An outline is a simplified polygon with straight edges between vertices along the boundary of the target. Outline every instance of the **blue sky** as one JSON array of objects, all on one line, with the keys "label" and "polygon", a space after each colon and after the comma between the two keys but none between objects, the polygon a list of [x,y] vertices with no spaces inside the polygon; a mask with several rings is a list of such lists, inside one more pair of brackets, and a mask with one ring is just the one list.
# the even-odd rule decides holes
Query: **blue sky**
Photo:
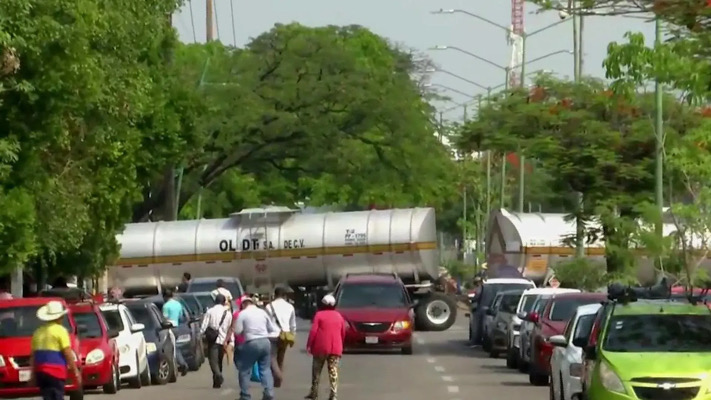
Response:
[{"label": "blue sky", "polygon": [[[359,24],[376,33],[404,46],[426,52],[439,67],[485,86],[496,86],[504,82],[504,72],[465,54],[453,50],[427,51],[435,45],[455,46],[504,66],[509,64],[510,49],[507,43],[505,31],[463,14],[433,15],[430,11],[440,9],[462,9],[481,16],[507,27],[511,22],[510,0],[362,0],[358,2],[339,0],[214,0],[219,39],[224,43],[242,46],[252,38],[269,29],[276,23],[298,22],[310,26]],[[643,32],[650,43],[654,25],[641,20],[618,17],[588,17],[585,22],[584,35],[584,74],[604,77],[603,61],[609,41],[623,41],[624,33],[630,31]],[[572,50],[572,23],[566,22],[529,38],[527,46],[527,60],[560,50]],[[183,42],[205,41],[205,0],[193,0],[186,3],[180,13],[175,16],[174,23]],[[528,71],[547,70],[562,76],[573,76],[573,59],[571,55],[559,54],[526,67]],[[525,4],[525,31],[530,32],[557,22],[559,18],[555,12],[537,13],[533,5]],[[473,95],[481,93],[481,89],[446,74],[434,73],[431,83],[448,86]],[[451,92],[445,92],[452,102],[436,103],[437,109],[444,110],[469,99],[465,96]],[[447,111],[446,118],[455,120],[462,117],[462,109]]]}]

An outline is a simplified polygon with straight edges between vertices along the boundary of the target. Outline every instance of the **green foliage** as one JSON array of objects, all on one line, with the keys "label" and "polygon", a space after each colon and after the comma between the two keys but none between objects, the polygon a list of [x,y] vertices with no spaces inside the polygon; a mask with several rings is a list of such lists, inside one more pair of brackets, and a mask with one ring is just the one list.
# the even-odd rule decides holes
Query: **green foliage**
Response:
[{"label": "green foliage", "polygon": [[606,272],[605,264],[582,258],[576,258],[569,261],[561,262],[553,267],[556,279],[560,282],[560,287],[577,288],[588,291],[594,291],[606,285],[609,278]]},{"label": "green foliage", "polygon": [[449,260],[444,266],[447,270],[450,276],[455,279],[465,280],[469,279],[474,276],[477,270],[476,266],[467,264],[459,260]]}]

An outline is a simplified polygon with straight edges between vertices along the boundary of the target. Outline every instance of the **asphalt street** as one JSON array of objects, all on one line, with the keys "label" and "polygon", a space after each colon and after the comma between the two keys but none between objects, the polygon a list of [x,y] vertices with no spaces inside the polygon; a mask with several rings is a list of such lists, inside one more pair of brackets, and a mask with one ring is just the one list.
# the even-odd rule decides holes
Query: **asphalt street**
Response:
[{"label": "asphalt street", "polygon": [[[399,353],[370,353],[346,354],[341,362],[339,400],[433,400],[465,400],[518,398],[543,399],[548,398],[548,389],[529,385],[527,376],[505,368],[505,359],[491,359],[479,349],[470,348],[466,344],[468,320],[462,315],[453,327],[443,332],[416,332],[415,355],[403,355]],[[133,389],[125,387],[115,395],[87,393],[86,400],[98,400],[112,397],[116,400],[168,399],[173,400],[193,400],[203,398],[235,400],[239,395],[236,374],[232,366],[226,366],[225,383],[221,389],[212,389],[209,368],[205,363],[200,370],[179,378],[177,383]],[[310,383],[310,359],[304,350],[308,327],[308,321],[299,321],[299,332],[297,345],[288,352],[285,363],[285,383],[276,392],[277,399],[301,399],[307,394]],[[325,369],[321,381],[321,399],[327,399],[328,384]],[[262,400],[259,384],[254,384],[251,391],[253,399]]]}]

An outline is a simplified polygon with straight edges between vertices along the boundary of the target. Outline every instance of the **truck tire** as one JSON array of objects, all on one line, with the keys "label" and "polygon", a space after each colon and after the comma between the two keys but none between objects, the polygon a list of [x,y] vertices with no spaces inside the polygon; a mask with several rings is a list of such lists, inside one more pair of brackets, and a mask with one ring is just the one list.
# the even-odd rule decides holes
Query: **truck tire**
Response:
[{"label": "truck tire", "polygon": [[420,298],[420,302],[415,310],[415,315],[416,329],[424,331],[443,331],[451,327],[456,320],[457,306],[455,299],[453,297],[437,292],[432,292]]}]

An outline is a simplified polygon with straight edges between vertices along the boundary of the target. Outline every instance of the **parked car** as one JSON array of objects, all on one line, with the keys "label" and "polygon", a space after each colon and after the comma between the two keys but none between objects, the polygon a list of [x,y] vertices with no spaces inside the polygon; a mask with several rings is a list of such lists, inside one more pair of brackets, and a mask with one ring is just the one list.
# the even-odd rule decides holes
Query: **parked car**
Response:
[{"label": "parked car", "polygon": [[204,314],[208,309],[214,305],[214,298],[211,292],[190,292],[199,303]]},{"label": "parked car", "polygon": [[499,310],[499,307],[504,296],[504,292],[499,292],[495,297],[492,304],[485,312],[483,324],[483,335],[482,344],[483,350],[487,352],[491,350],[492,342],[492,337],[494,320]]},{"label": "parked car", "polygon": [[240,280],[234,277],[201,277],[191,279],[186,290],[187,293],[200,292],[213,292],[217,287],[217,281],[222,279],[225,290],[226,288],[232,295],[233,299],[239,299],[244,293]]},{"label": "parked car", "polygon": [[483,329],[486,311],[492,305],[496,295],[500,292],[510,290],[523,290],[535,287],[535,284],[529,280],[517,278],[496,278],[485,281],[471,305],[471,312],[466,315],[470,318],[469,325],[469,342],[475,345],[482,344],[484,336],[484,329]]},{"label": "parked car", "polygon": [[531,289],[526,289],[523,293],[516,308],[516,314],[511,318],[506,353],[506,367],[514,369],[518,367],[519,359],[519,355],[521,344],[521,330],[524,323],[521,317],[532,310],[534,305],[540,296],[556,293],[581,292],[577,289],[555,288],[533,288]]},{"label": "parked car", "polygon": [[189,311],[193,316],[198,318],[201,320],[206,311],[206,309],[202,304],[198,298],[194,293],[176,293],[174,296],[184,301],[185,305],[187,305]]},{"label": "parked car", "polygon": [[404,354],[413,354],[412,336],[415,316],[413,310],[414,305],[402,281],[396,275],[388,274],[349,274],[337,284],[334,294],[336,301],[336,308],[347,322],[345,345],[345,349],[398,349]]},{"label": "parked car", "polygon": [[177,381],[177,366],[175,358],[176,346],[174,336],[169,334],[169,330],[173,328],[172,323],[165,319],[156,305],[150,301],[127,301],[126,306],[131,312],[138,323],[144,324],[145,328],[143,331],[147,346],[147,354],[151,375],[152,381],[159,385]]},{"label": "parked car", "polygon": [[100,309],[110,329],[118,331],[117,341],[119,349],[120,378],[134,388],[139,388],[145,385],[150,385],[151,381],[150,371],[147,358],[147,346],[143,331],[146,327],[142,324],[137,322],[131,313],[125,305],[121,303],[108,303],[100,305]]},{"label": "parked car", "polygon": [[104,392],[110,394],[116,393],[120,388],[120,382],[119,351],[117,341],[118,331],[109,328],[98,305],[92,301],[87,302],[70,303],[68,307],[72,312],[77,328],[80,350],[78,354],[82,365],[82,383],[85,388],[92,389],[101,386]]},{"label": "parked car", "polygon": [[528,374],[530,383],[537,386],[548,385],[550,374],[550,358],[554,347],[549,340],[551,336],[562,334],[568,320],[572,317],[579,306],[604,302],[607,298],[606,294],[600,293],[565,293],[554,295],[547,303],[542,313],[537,316],[531,336],[531,354]]},{"label": "parked car", "polygon": [[597,313],[602,307],[601,303],[579,306],[574,316],[570,318],[562,335],[554,335],[549,339],[554,348],[550,363],[551,376],[550,387],[550,400],[576,400],[582,393],[581,383],[582,367],[582,349],[587,343],[591,329]]},{"label": "parked car", "polygon": [[512,319],[516,316],[517,307],[523,292],[522,290],[514,290],[500,293],[502,297],[498,306],[497,311],[492,324],[491,338],[489,354],[491,358],[497,358],[501,352],[506,352],[510,346],[509,343],[511,324]]},{"label": "parked car", "polygon": [[[189,370],[196,371],[200,368],[205,359],[202,343],[199,333],[200,329],[200,318],[191,315],[184,300],[176,298],[183,306],[183,312],[180,318],[178,326],[171,328],[176,339],[177,351],[180,351],[188,366]],[[160,295],[146,298],[141,300],[153,303],[161,311],[165,302],[164,298]]]},{"label": "parked car", "polygon": [[[30,367],[31,345],[31,338],[36,329],[40,327],[42,323],[36,316],[37,310],[51,300],[58,300],[67,308],[66,302],[62,298],[41,297],[4,300],[0,301],[0,398],[39,397],[39,388],[28,385],[31,375]],[[75,355],[75,359],[81,368],[78,356],[80,349],[76,326],[71,309],[60,322],[69,331],[71,347]],[[74,378],[68,378],[64,389],[71,400],[83,400],[83,389]]]},{"label": "parked car", "polygon": [[625,295],[626,299],[615,300],[610,302],[597,313],[605,323],[593,328],[588,345],[583,349],[584,361],[591,363],[583,375],[584,398],[591,400],[604,400],[622,398],[655,399],[699,399],[708,398],[708,382],[704,379],[708,376],[711,329],[711,314],[705,306],[665,300],[636,300]]},{"label": "parked car", "polygon": [[535,322],[539,317],[551,297],[556,294],[571,293],[571,289],[575,294],[581,291],[576,289],[548,288],[548,291],[540,294],[533,304],[530,312],[526,313],[522,312],[517,315],[523,321],[520,330],[520,342],[519,355],[517,363],[518,370],[524,373],[528,373],[531,356],[531,342],[532,332],[535,326]]}]

